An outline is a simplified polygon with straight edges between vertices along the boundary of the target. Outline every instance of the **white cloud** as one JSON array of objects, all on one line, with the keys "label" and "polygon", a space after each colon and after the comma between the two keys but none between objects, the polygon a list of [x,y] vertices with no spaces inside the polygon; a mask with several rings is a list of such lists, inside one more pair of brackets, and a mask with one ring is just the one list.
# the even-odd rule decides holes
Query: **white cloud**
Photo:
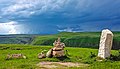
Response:
[{"label": "white cloud", "polygon": [[74,32],[73,29],[73,28],[68,27],[64,29],[60,29],[57,31],[62,32]]},{"label": "white cloud", "polygon": [[45,13],[47,11],[57,11],[57,10],[62,8],[63,5],[64,7],[64,5],[67,0],[17,0],[14,2],[12,2],[12,4],[2,8],[1,11],[3,14],[1,15],[17,15],[21,16],[28,17],[34,14],[38,14]]},{"label": "white cloud", "polygon": [[17,29],[21,27],[20,26],[17,22],[13,21],[9,21],[11,22],[1,23],[0,24],[0,34],[20,34],[19,30]]}]

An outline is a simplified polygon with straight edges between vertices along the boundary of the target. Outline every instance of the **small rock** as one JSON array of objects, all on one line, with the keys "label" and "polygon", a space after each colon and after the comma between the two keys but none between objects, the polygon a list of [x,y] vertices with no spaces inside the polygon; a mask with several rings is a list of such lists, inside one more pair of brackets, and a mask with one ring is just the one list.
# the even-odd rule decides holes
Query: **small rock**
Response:
[{"label": "small rock", "polygon": [[28,57],[24,56],[22,57],[25,59]]},{"label": "small rock", "polygon": [[38,57],[39,59],[46,58],[46,54],[43,53],[41,54],[42,53],[38,54]]}]

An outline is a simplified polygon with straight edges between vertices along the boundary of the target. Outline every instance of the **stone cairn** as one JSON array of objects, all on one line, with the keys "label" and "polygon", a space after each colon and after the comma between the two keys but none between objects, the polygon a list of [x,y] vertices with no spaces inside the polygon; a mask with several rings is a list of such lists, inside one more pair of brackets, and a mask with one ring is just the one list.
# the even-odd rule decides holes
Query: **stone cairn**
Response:
[{"label": "stone cairn", "polygon": [[101,35],[100,42],[99,46],[98,57],[105,59],[105,58],[110,57],[110,53],[112,46],[113,38],[113,34],[110,30],[106,29],[104,30],[103,30]]},{"label": "stone cairn", "polygon": [[65,50],[64,52],[65,44],[61,42],[60,38],[57,39],[59,40],[55,40],[55,42],[53,44],[54,47],[51,49],[46,53],[46,57],[49,57],[47,58],[52,57],[61,57],[65,56]]},{"label": "stone cairn", "polygon": [[57,41],[55,40],[54,44],[53,42],[54,48],[52,48],[52,53],[53,57],[60,57],[65,56],[64,47],[65,49],[65,44],[63,42],[62,44],[60,39],[59,37]]}]

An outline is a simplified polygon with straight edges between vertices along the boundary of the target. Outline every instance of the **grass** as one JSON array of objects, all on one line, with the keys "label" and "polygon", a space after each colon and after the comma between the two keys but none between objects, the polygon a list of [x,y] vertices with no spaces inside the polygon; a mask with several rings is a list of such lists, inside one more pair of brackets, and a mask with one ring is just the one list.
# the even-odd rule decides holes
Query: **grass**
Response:
[{"label": "grass", "polygon": [[[41,69],[35,65],[42,61],[48,61],[57,62],[62,61],[56,58],[50,58],[38,59],[37,57],[38,53],[39,53],[44,50],[49,50],[49,49],[53,47],[51,46],[36,46],[28,45],[12,44],[0,44],[0,69]],[[75,62],[89,64],[89,67],[85,67],[84,69],[119,69],[120,67],[120,61],[113,61],[109,60],[101,61],[102,62],[94,60],[96,59],[95,57],[91,58],[90,56],[91,54],[89,53],[93,52],[96,56],[98,52],[98,49],[82,48],[66,47],[65,50],[68,50],[69,58],[70,59],[66,59],[61,62]],[[7,54],[18,54],[16,53],[21,53],[27,56],[27,59],[15,59],[7,60],[5,59]],[[117,51],[116,50],[112,50],[112,53],[113,55],[117,53]],[[71,68],[68,69],[82,69],[84,68],[80,68],[73,67]],[[19,48],[20,48],[20,50],[16,50]]]}]

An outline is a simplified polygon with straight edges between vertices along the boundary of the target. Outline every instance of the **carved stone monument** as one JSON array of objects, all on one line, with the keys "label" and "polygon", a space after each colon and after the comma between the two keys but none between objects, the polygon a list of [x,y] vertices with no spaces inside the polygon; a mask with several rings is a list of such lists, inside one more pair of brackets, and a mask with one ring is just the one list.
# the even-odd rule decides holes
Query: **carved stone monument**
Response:
[{"label": "carved stone monument", "polygon": [[104,30],[103,30],[101,35],[100,42],[99,46],[98,57],[105,59],[105,58],[110,57],[110,53],[112,46],[113,38],[113,34],[110,30],[106,29]]}]

